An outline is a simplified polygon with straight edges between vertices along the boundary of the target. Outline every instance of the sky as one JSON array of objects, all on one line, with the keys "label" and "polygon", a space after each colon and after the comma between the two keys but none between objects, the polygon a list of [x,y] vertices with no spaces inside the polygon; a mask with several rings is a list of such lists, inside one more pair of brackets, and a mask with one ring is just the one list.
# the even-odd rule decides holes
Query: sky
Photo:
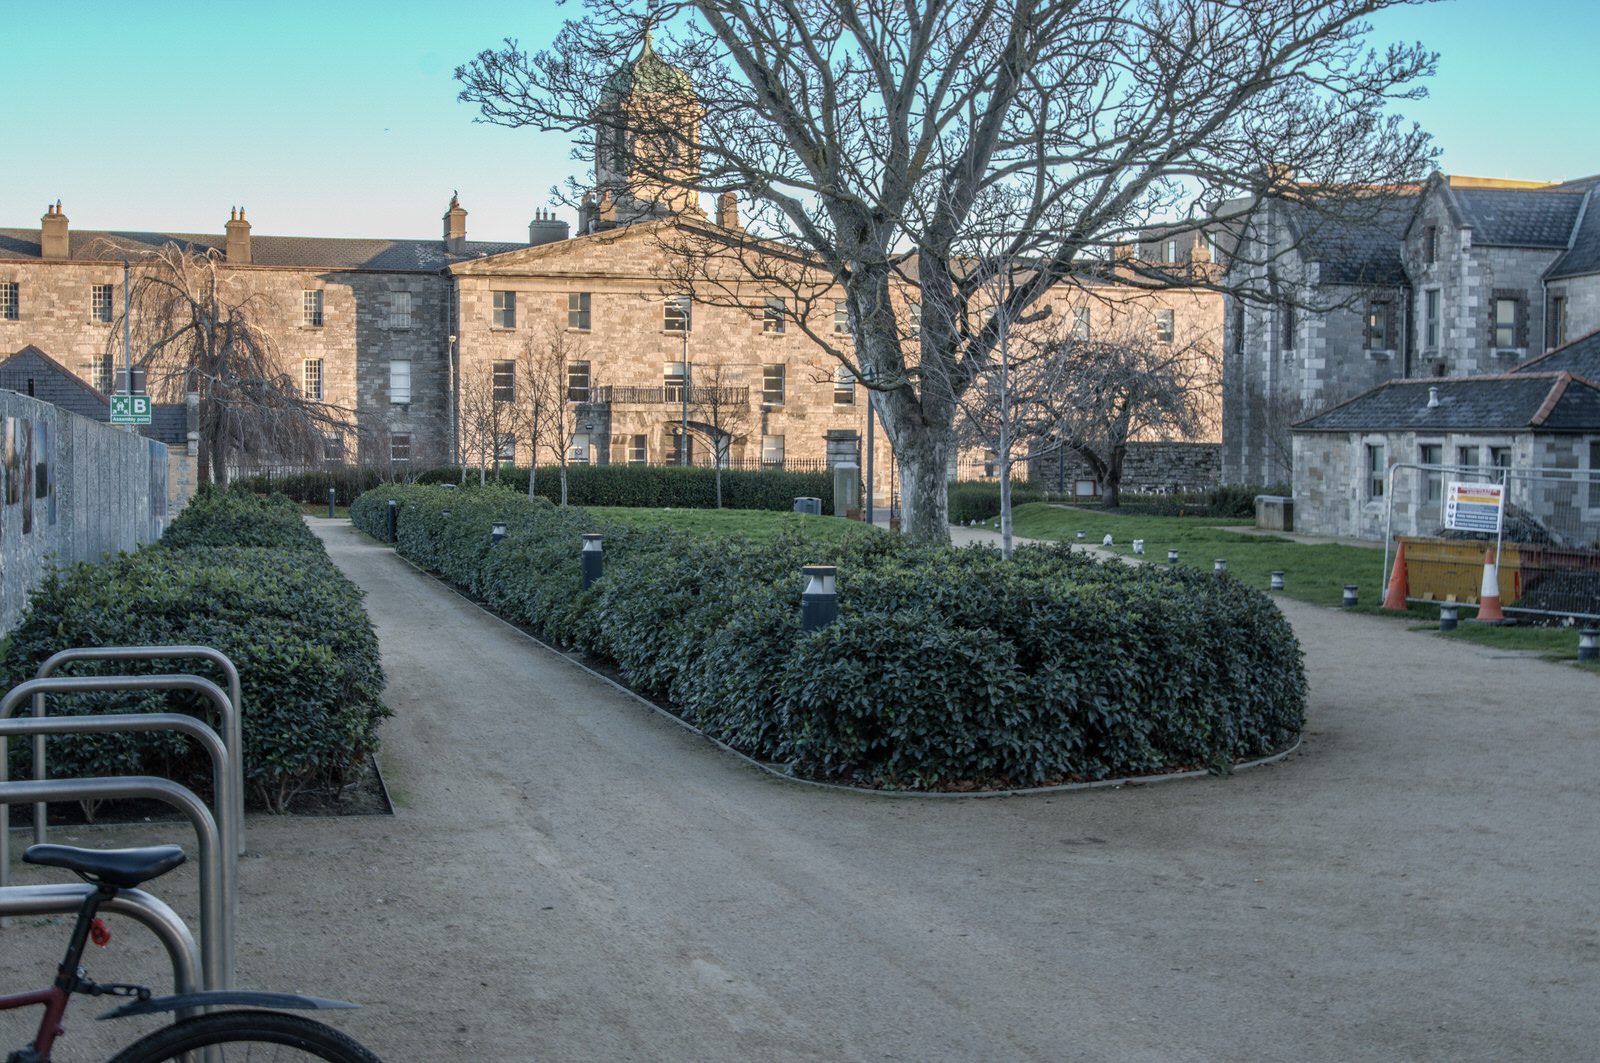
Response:
[{"label": "sky", "polygon": [[[535,210],[551,206],[550,189],[588,168],[573,159],[567,135],[476,124],[472,106],[457,101],[453,68],[510,36],[532,50],[549,45],[563,19],[581,14],[581,7],[544,0],[272,0],[0,2],[7,52],[0,79],[8,117],[0,134],[0,227],[35,227],[47,204],[60,199],[74,228],[220,233],[232,206],[243,205],[256,234],[436,238],[453,189],[469,212],[468,239],[523,241]],[[1438,74],[1427,83],[1431,97],[1399,108],[1433,134],[1446,172],[1527,179],[1563,179],[1600,172],[1599,121],[1585,84],[1600,34],[1600,5],[1593,0],[1446,0],[1385,12],[1376,19],[1372,42],[1420,41],[1440,54]]]}]

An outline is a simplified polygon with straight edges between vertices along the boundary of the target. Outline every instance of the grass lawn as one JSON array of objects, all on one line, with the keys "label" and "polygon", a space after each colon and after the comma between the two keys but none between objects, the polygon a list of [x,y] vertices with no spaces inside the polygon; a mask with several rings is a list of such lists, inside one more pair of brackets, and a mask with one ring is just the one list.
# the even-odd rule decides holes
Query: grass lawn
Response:
[{"label": "grass lawn", "polygon": [[[1344,585],[1357,585],[1360,604],[1352,611],[1390,616],[1398,615],[1379,609],[1384,581],[1382,549],[1342,545],[1309,545],[1278,536],[1245,534],[1225,529],[1242,523],[1236,518],[1189,518],[1122,515],[1095,509],[1079,509],[1034,502],[1017,508],[1013,517],[1015,535],[1028,538],[1074,542],[1078,531],[1086,532],[1083,542],[1098,546],[1107,532],[1113,536],[1113,551],[1131,557],[1133,538],[1145,539],[1145,559],[1164,565],[1168,549],[1179,550],[1179,563],[1210,571],[1216,558],[1226,559],[1230,576],[1267,591],[1272,570],[1285,573],[1285,596],[1317,605],[1341,606]],[[1496,627],[1468,622],[1474,611],[1464,607],[1458,631],[1445,636],[1436,631],[1437,607],[1413,604],[1407,614],[1422,622],[1414,630],[1433,629],[1435,636],[1463,639],[1500,649],[1537,651],[1556,659],[1576,660],[1577,634],[1572,628]]]},{"label": "grass lawn", "polygon": [[[325,502],[317,503],[301,502],[297,504],[301,512],[307,515],[326,518],[328,514],[328,508]],[[349,506],[336,506],[335,513],[337,518],[349,519]]]},{"label": "grass lawn", "polygon": [[608,522],[633,526],[660,524],[705,536],[740,537],[756,540],[770,540],[784,533],[798,533],[811,540],[822,542],[840,542],[854,536],[884,534],[880,530],[860,522],[781,511],[606,507],[584,507],[587,511]]}]

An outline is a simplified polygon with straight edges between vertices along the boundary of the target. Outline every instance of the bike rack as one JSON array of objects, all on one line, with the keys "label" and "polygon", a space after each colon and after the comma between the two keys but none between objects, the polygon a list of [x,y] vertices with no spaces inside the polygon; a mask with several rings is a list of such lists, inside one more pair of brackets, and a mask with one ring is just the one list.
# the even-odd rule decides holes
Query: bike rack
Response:
[{"label": "bike rack", "polygon": [[[7,803],[126,798],[159,800],[183,812],[195,829],[198,841],[200,872],[201,967],[205,989],[225,989],[233,987],[233,955],[232,924],[222,891],[225,877],[225,865],[216,822],[205,805],[191,790],[169,780],[148,776],[117,777],[0,783],[0,807]],[[51,721],[58,724],[92,721],[95,717],[67,717]],[[32,733],[17,725],[37,725],[37,720],[9,721],[21,733]]]},{"label": "bike rack", "polygon": [[[113,897],[101,905],[100,912],[108,911],[128,917],[152,931],[165,948],[172,964],[174,993],[182,994],[199,990],[197,976],[199,961],[195,941],[188,927],[172,908],[156,897],[140,889],[119,889]],[[96,890],[89,884],[58,883],[0,888],[0,915],[11,916],[71,914],[80,910],[84,899]],[[179,1018],[199,1014],[198,1007],[179,1012]]]},{"label": "bike rack", "polygon": [[[242,690],[239,672],[229,657],[213,647],[198,645],[173,645],[166,646],[79,647],[58,651],[40,665],[35,678],[49,678],[60,666],[77,661],[111,661],[165,659],[195,659],[208,661],[219,667],[227,678],[228,691],[234,714],[223,719],[223,732],[227,746],[237,762],[241,778],[243,770],[242,735]],[[234,826],[238,855],[244,854],[244,792],[242,783],[237,789]],[[34,776],[38,781],[46,778],[46,759],[42,734],[34,742]],[[35,807],[35,843],[44,843],[46,830],[44,805]],[[34,716],[44,716],[44,692],[34,695]]]},{"label": "bike rack", "polygon": [[[44,695],[54,693],[118,692],[142,690],[188,690],[206,695],[216,706],[224,735],[240,734],[239,714],[226,694],[210,680],[191,675],[149,675],[145,676],[61,677],[28,680],[11,689],[0,701],[0,722],[10,718],[24,699],[32,696],[34,717],[44,719]],[[223,788],[219,779],[217,819],[236,855],[243,851],[243,754],[239,739],[233,737],[227,744],[233,783],[222,801]],[[30,732],[38,735],[34,743],[34,779],[44,782],[43,732]],[[34,842],[39,845],[46,841],[44,805],[34,808]],[[6,884],[5,849],[0,841],[0,887]],[[0,734],[0,762],[6,758],[7,744],[4,734]],[[4,781],[6,768],[0,764],[0,781]]]}]

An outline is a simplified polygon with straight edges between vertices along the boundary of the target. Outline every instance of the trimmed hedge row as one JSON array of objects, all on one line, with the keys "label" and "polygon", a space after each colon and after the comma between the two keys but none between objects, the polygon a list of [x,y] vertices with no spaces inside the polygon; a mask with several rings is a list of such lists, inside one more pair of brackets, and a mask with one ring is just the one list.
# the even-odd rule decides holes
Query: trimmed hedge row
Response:
[{"label": "trimmed hedge row", "polygon": [[[357,589],[337,570],[288,499],[206,491],[188,505],[157,544],[97,565],[82,564],[50,573],[32,596],[28,613],[13,633],[3,670],[8,687],[33,676],[43,660],[62,647],[192,643],[215,646],[234,660],[242,678],[245,787],[253,800],[279,812],[301,790],[342,785],[377,747],[377,725],[389,713],[381,701],[384,682],[375,635]],[[152,774],[173,778],[203,794],[210,794],[210,760],[190,740],[169,734],[51,737],[49,767],[53,777]],[[150,693],[60,696],[51,700],[52,714],[181,711],[212,719],[209,703],[190,694]],[[210,667],[192,660],[160,660],[131,666],[148,672],[192,672]],[[32,772],[29,742],[11,742],[12,777]],[[73,666],[70,674],[117,674],[130,664],[87,663]]]},{"label": "trimmed hedge row", "polygon": [[[760,760],[783,763],[804,777],[913,789],[1027,786],[1206,766],[1216,768],[1287,747],[1303,726],[1306,686],[1299,647],[1285,619],[1267,597],[1230,579],[1183,568],[1102,564],[1059,547],[1023,548],[1009,564],[987,549],[923,548],[884,534],[826,546],[788,537],[772,543],[695,539],[669,530],[615,528],[506,490],[458,492],[411,485],[368,494],[351,507],[356,526],[381,539],[386,535],[386,499],[400,501],[399,552],[514,620],[615,663],[627,680],[718,739]],[[839,566],[839,620],[821,632],[801,632],[798,603],[808,562]],[[605,534],[605,577],[587,591],[580,588],[579,536],[592,530]],[[508,536],[492,546],[488,530],[495,519],[507,521]]]},{"label": "trimmed hedge row", "polygon": [[[955,524],[966,524],[970,521],[986,521],[1000,516],[1000,484],[996,481],[961,481],[950,483],[948,490],[949,520]],[[1013,506],[1044,500],[1044,492],[1038,487],[1025,481],[1012,480],[1011,490]]]},{"label": "trimmed hedge row", "polygon": [[345,466],[322,471],[280,475],[259,475],[239,478],[229,484],[230,489],[249,493],[268,494],[282,494],[297,502],[326,505],[329,486],[336,491],[336,504],[347,507],[358,495],[394,478],[376,466]]},{"label": "trimmed hedge row", "polygon": [[[701,467],[584,464],[568,466],[568,500],[570,505],[637,507],[712,508],[716,506],[715,470]],[[833,513],[832,475],[825,472],[789,472],[778,470],[722,470],[722,491],[724,508],[790,511],[796,497],[820,497],[825,513]],[[537,496],[559,502],[559,468],[540,466],[535,482]],[[491,470],[488,478],[515,492],[527,495],[528,469],[502,468],[497,475]],[[461,482],[460,466],[447,466],[423,472],[416,481],[425,484]],[[480,474],[476,468],[467,470],[466,483],[476,486]]]}]

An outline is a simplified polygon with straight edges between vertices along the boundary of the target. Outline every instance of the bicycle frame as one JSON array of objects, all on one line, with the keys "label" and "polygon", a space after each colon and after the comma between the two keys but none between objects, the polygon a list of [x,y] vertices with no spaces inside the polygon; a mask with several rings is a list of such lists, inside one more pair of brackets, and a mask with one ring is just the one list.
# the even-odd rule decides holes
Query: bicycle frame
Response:
[{"label": "bicycle frame", "polygon": [[48,1061],[55,1041],[63,1031],[62,1022],[72,993],[80,983],[78,972],[93,920],[101,904],[110,899],[116,891],[108,887],[99,887],[84,897],[66,953],[53,984],[47,989],[0,997],[0,1011],[42,1005],[44,1011],[33,1043],[9,1057],[27,1063],[31,1060]]}]

